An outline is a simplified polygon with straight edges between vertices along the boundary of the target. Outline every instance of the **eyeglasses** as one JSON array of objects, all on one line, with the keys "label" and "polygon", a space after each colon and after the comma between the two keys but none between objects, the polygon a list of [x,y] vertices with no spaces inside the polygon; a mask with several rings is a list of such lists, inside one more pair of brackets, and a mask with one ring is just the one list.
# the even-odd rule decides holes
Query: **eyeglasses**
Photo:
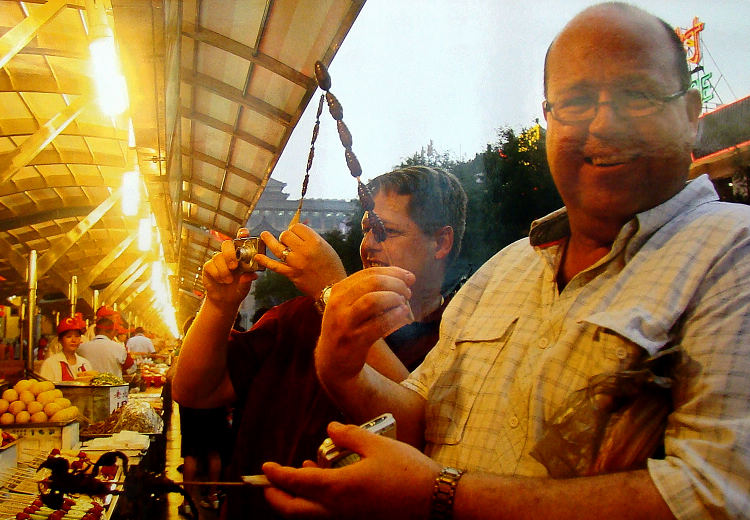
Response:
[{"label": "eyeglasses", "polygon": [[543,109],[551,114],[554,118],[563,123],[578,123],[591,121],[595,118],[600,105],[609,104],[618,116],[622,118],[638,118],[656,114],[668,103],[677,99],[685,94],[689,89],[683,89],[673,94],[665,96],[657,96],[644,91],[630,90],[618,91],[612,94],[612,99],[608,101],[599,101],[597,94],[586,94],[574,95],[564,98],[553,104],[545,100],[543,104]]}]

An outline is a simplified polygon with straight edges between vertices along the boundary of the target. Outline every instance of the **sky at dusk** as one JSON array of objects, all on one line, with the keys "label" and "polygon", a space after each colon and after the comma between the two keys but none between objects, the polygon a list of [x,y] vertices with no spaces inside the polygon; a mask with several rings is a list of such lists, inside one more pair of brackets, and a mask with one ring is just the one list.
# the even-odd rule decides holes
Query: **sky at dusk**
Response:
[{"label": "sky at dusk", "polygon": [[[344,119],[354,138],[353,149],[363,166],[363,181],[388,171],[432,141],[438,152],[449,152],[455,159],[470,159],[497,140],[498,130],[507,126],[519,130],[544,119],[541,109],[544,53],[552,39],[577,12],[597,2],[582,0],[538,0],[531,2],[504,0],[368,0],[329,68],[333,92],[344,107]],[[750,94],[750,0],[699,1],[695,0],[629,1],[665,19],[671,25],[689,29],[696,15],[705,25],[702,35],[703,66],[716,90],[714,102],[730,103]],[[307,198],[356,198],[356,183],[348,171],[333,119],[324,109]],[[293,200],[299,197],[320,90],[312,98],[271,177],[287,184],[285,191]]]}]

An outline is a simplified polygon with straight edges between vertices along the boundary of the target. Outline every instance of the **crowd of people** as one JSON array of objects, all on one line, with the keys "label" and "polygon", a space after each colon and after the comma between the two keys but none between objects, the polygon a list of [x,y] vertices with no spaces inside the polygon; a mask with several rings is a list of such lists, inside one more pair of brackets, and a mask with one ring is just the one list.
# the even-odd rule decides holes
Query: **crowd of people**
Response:
[{"label": "crowd of people", "polygon": [[61,319],[55,330],[57,336],[51,341],[45,340],[44,344],[39,346],[36,358],[42,362],[39,368],[39,375],[54,382],[81,380],[105,373],[119,378],[135,372],[137,367],[136,361],[148,360],[157,352],[153,343],[141,326],[131,331],[118,313],[108,306],[104,305],[97,309],[91,324],[87,326],[81,313]]},{"label": "crowd of people", "polygon": [[[433,167],[408,167],[379,176],[369,184],[386,236],[377,240],[368,215],[362,220],[361,271],[348,276],[332,248],[307,226],[296,224],[276,238],[265,232],[261,237],[278,260],[257,254],[258,263],[289,278],[304,295],[268,311],[248,332],[231,329],[256,274],[239,270],[232,240],[202,268],[206,297],[184,339],[173,381],[173,396],[182,406],[199,409],[234,406],[233,447],[228,479],[263,472],[270,486],[242,488],[226,497],[225,518],[367,518],[743,518],[750,512],[750,337],[750,254],[750,207],[720,202],[708,177],[687,178],[701,109],[700,94],[691,87],[683,45],[669,24],[632,5],[614,2],[590,6],[571,20],[550,44],[543,67],[547,162],[565,207],[534,222],[528,237],[499,251],[456,292],[443,286],[445,271],[461,246],[467,200],[454,176]],[[590,388],[596,378],[637,373],[669,385],[662,428],[656,428],[654,450],[616,466],[587,465],[583,473],[558,478],[538,449],[579,390]],[[324,468],[311,461],[326,434],[339,446],[362,455],[359,461],[341,468]],[[395,416],[398,440],[378,436],[353,425],[387,412]],[[637,449],[647,422],[635,422],[614,450],[617,455]],[[651,399],[644,383],[629,397],[630,414],[648,418]],[[556,456],[563,461],[584,458],[587,447],[571,448],[560,435]],[[666,375],[650,372],[651,362],[668,352],[677,354]],[[615,405],[610,401],[590,405],[604,416]],[[615,442],[612,431],[604,431],[604,440]]]}]

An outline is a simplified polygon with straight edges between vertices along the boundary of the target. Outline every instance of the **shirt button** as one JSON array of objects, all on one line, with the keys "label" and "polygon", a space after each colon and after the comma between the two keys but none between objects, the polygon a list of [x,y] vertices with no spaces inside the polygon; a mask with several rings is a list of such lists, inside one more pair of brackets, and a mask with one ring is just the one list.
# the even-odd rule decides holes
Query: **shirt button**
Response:
[{"label": "shirt button", "polygon": [[549,340],[545,337],[541,338],[540,338],[538,342],[538,347],[541,349],[545,349],[549,344]]},{"label": "shirt button", "polygon": [[623,347],[618,347],[615,353],[617,357],[618,358],[622,360],[626,358],[627,356],[627,352],[625,348]]},{"label": "shirt button", "polygon": [[509,420],[509,426],[510,424],[511,428],[515,428],[519,425],[519,421],[517,417],[516,416],[512,416]]}]

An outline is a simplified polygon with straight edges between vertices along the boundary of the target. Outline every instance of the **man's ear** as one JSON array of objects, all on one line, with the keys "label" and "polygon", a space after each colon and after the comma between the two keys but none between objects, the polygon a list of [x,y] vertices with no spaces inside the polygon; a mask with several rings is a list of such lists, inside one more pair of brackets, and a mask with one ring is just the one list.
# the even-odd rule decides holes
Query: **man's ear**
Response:
[{"label": "man's ear", "polygon": [[435,259],[439,260],[448,256],[452,249],[454,241],[454,229],[450,226],[444,226],[438,230],[433,234],[436,241]]},{"label": "man's ear", "polygon": [[689,121],[697,126],[697,122],[702,110],[702,101],[700,92],[696,89],[689,89],[686,93],[686,108]]}]

